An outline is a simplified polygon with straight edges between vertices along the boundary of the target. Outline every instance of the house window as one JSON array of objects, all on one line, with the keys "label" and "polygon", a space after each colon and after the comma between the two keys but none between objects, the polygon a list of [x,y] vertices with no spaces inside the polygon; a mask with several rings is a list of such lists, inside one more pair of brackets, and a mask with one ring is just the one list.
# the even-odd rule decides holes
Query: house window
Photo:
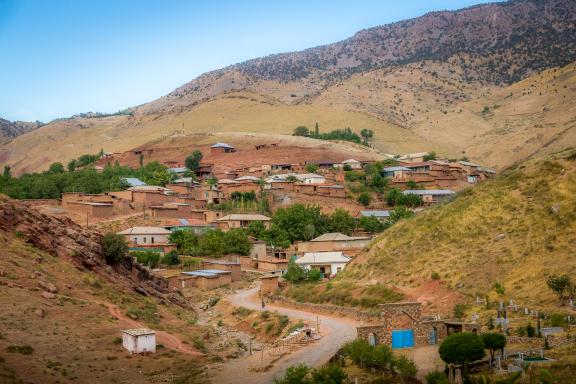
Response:
[{"label": "house window", "polygon": [[143,243],[146,243],[146,237],[143,237]]},{"label": "house window", "polygon": [[151,243],[154,244],[154,237],[151,237]]},{"label": "house window", "polygon": [[341,267],[337,267],[337,273],[340,273],[342,269]]}]

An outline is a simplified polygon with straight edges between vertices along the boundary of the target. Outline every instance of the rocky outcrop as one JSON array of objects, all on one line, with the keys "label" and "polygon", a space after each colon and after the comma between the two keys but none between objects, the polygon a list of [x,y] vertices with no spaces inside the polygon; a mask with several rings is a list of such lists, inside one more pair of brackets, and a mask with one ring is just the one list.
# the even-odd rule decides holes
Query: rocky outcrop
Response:
[{"label": "rocky outcrop", "polygon": [[[118,265],[111,266],[106,264],[101,247],[102,235],[96,231],[84,228],[74,222],[68,218],[56,217],[44,214],[24,202],[10,199],[0,194],[0,232],[17,236],[38,249],[63,259],[67,260],[79,268],[90,270],[102,276],[113,283],[133,290],[143,295],[156,297],[165,302],[170,302],[183,307],[189,306],[186,300],[171,293],[168,289],[168,283],[166,279],[154,275],[146,268],[134,262],[132,258],[127,258]],[[54,284],[40,280],[38,285],[47,296],[52,296],[59,290]],[[38,262],[43,261],[39,257]]]}]

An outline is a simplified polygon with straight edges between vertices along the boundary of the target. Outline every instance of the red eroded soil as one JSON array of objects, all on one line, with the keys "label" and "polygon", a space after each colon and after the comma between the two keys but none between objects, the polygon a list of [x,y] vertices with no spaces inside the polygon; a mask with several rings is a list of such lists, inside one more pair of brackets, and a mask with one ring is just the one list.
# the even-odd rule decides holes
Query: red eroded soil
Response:
[{"label": "red eroded soil", "polygon": [[418,286],[414,287],[397,287],[396,289],[406,295],[406,300],[418,301],[422,303],[422,307],[423,313],[431,315],[436,314],[451,314],[455,304],[464,302],[464,296],[458,292],[447,287],[442,282],[435,280],[422,280]]}]

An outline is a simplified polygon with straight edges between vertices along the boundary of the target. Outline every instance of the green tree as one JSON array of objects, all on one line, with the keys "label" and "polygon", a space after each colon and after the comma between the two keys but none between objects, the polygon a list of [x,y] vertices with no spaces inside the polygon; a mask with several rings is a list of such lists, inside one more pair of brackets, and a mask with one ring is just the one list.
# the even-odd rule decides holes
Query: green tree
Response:
[{"label": "green tree", "polygon": [[287,368],[286,372],[283,378],[279,379],[275,378],[274,381],[275,384],[312,384],[308,377],[310,370],[305,364],[300,364]]},{"label": "green tree", "polygon": [[3,171],[3,178],[8,179],[12,178],[11,177],[11,167],[9,165],[5,165]]},{"label": "green tree", "polygon": [[288,264],[286,272],[283,274],[283,278],[288,281],[292,283],[296,283],[307,278],[307,271],[295,263],[295,260],[290,260]]},{"label": "green tree", "polygon": [[310,136],[310,133],[308,128],[304,126],[299,126],[295,128],[293,132],[293,136]]},{"label": "green tree", "polygon": [[162,260],[162,263],[166,265],[171,267],[172,266],[180,264],[180,258],[177,251],[173,250],[165,254],[165,255]]},{"label": "green tree", "polygon": [[124,236],[118,234],[112,233],[106,233],[102,239],[102,249],[104,257],[107,263],[112,264],[117,264],[121,262],[128,254],[128,246],[125,240]]},{"label": "green tree", "polygon": [[317,171],[318,169],[319,168],[317,164],[314,164],[310,163],[305,165],[305,170],[310,173],[313,173]]},{"label": "green tree", "polygon": [[368,206],[371,203],[372,199],[371,195],[370,194],[366,192],[362,192],[357,198],[357,202],[360,204],[364,206]]},{"label": "green tree", "polygon": [[467,376],[467,365],[472,362],[482,359],[485,355],[484,345],[481,338],[475,333],[464,332],[453,334],[445,338],[439,348],[439,353],[442,360],[448,364],[463,368],[463,376]]},{"label": "green tree", "polygon": [[256,238],[261,239],[264,235],[266,231],[266,227],[262,221],[253,221],[248,225],[247,229],[248,235],[252,236]]},{"label": "green tree", "polygon": [[198,236],[193,233],[189,230],[178,230],[173,232],[169,236],[169,241],[174,244],[176,244],[179,251],[184,254],[191,254],[193,249],[198,248]]},{"label": "green tree", "polygon": [[277,209],[272,219],[273,229],[281,232],[278,234],[286,233],[290,242],[306,240],[308,230],[306,229],[308,224],[312,224],[315,230],[313,235],[317,236],[329,231],[329,217],[322,213],[320,207],[316,206],[305,206],[301,204],[295,204],[289,207]]},{"label": "green tree", "polygon": [[144,155],[141,153],[139,156],[139,165],[141,169],[144,165]]},{"label": "green tree", "polygon": [[494,332],[489,332],[481,335],[482,340],[486,349],[488,349],[490,353],[490,362],[494,361],[494,355],[496,350],[503,350],[507,342],[506,336],[500,333]]},{"label": "green tree", "polygon": [[287,183],[288,182],[293,183],[298,182],[298,178],[297,177],[293,175],[290,175],[285,179]]},{"label": "green tree", "polygon": [[386,225],[380,221],[380,220],[373,216],[364,216],[360,218],[359,223],[360,227],[361,227],[367,232],[372,234],[382,232],[385,228],[386,230]]},{"label": "green tree", "polygon": [[551,275],[547,280],[547,285],[550,289],[556,293],[560,301],[560,305],[564,305],[564,302],[567,297],[567,295],[572,289],[573,283],[568,275],[564,274],[565,275]]},{"label": "green tree", "polygon": [[218,257],[225,253],[224,233],[219,229],[211,230],[207,232],[203,235],[199,237],[198,245],[199,251],[201,255],[212,256]]},{"label": "green tree", "polygon": [[320,133],[319,130],[319,125],[317,121],[315,124],[314,132],[314,136],[317,137],[318,137]]},{"label": "green tree", "polygon": [[224,238],[224,250],[226,254],[232,254],[249,255],[252,247],[252,243],[251,243],[245,230],[241,228],[234,228],[225,233]]},{"label": "green tree", "polygon": [[201,151],[197,150],[194,150],[185,160],[185,166],[193,172],[195,173],[199,168],[203,155]]},{"label": "green tree", "polygon": [[335,364],[330,364],[320,367],[322,368],[315,369],[311,372],[312,380],[311,380],[313,384],[341,384],[347,382],[348,376],[341,367]]},{"label": "green tree", "polygon": [[436,152],[432,151],[430,152],[429,152],[423,156],[423,161],[427,162],[425,161],[435,160],[437,159],[437,155]]},{"label": "green tree", "polygon": [[68,172],[73,172],[75,171],[77,166],[77,162],[76,159],[72,159],[74,160],[69,161],[67,165],[67,168]]},{"label": "green tree", "polygon": [[351,235],[354,230],[356,226],[356,222],[354,218],[344,209],[338,208],[330,215],[330,219],[329,223],[331,232],[339,232],[347,235]]},{"label": "green tree", "polygon": [[320,270],[316,268],[312,268],[307,274],[307,280],[312,282],[316,282],[320,281],[322,277],[321,272]]},{"label": "green tree", "polygon": [[148,267],[153,269],[157,267],[160,261],[160,253],[158,252],[150,251],[149,254],[147,261],[147,263]]},{"label": "green tree", "polygon": [[409,218],[413,216],[414,216],[414,212],[411,210],[403,206],[397,206],[396,208],[391,211],[390,212],[390,223],[393,224],[402,219]]},{"label": "green tree", "polygon": [[363,143],[366,145],[368,145],[369,141],[373,138],[374,134],[373,130],[369,129],[362,129],[360,132],[360,134],[363,139]]},{"label": "green tree", "polygon": [[65,171],[63,164],[59,162],[56,162],[51,164],[48,170],[48,173],[53,173],[51,174],[60,173],[64,173]]}]

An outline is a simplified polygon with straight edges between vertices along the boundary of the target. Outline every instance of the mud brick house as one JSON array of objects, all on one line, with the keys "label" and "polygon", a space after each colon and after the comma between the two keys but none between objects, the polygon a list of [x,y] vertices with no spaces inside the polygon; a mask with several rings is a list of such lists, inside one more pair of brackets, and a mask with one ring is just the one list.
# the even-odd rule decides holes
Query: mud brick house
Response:
[{"label": "mud brick house", "polygon": [[241,264],[238,260],[237,262],[224,260],[206,259],[202,259],[202,268],[208,270],[216,270],[227,271],[231,272],[231,281],[237,281],[241,279]]},{"label": "mud brick house", "polygon": [[174,192],[168,188],[157,186],[150,186],[147,185],[143,186],[138,186],[129,188],[128,191],[132,192],[132,202],[139,204],[146,207],[150,207],[156,205],[162,205],[166,203],[174,201],[175,197]]},{"label": "mud brick house", "polygon": [[[212,269],[201,270],[186,272],[182,272],[184,279],[176,277],[176,281],[180,282],[182,288],[193,286],[201,289],[208,290],[217,288],[232,283],[232,272],[228,271]],[[191,277],[191,279],[186,279],[186,277]]]},{"label": "mud brick house", "polygon": [[103,219],[110,218],[114,216],[114,207],[112,203],[88,202],[69,202],[66,206],[69,211],[78,213],[88,218],[92,218]]},{"label": "mud brick house", "polygon": [[370,243],[372,237],[362,236],[348,236],[341,233],[327,233],[306,242],[296,242],[294,245],[294,251],[298,254],[303,254],[307,252],[331,252],[338,251],[343,253],[347,256],[355,256]]},{"label": "mud brick house", "polygon": [[262,222],[267,229],[271,225],[271,220],[269,217],[259,214],[231,214],[220,218],[216,220],[220,229],[224,230],[228,230],[234,228],[244,228],[248,227],[250,223],[258,221]]},{"label": "mud brick house", "polygon": [[346,193],[345,188],[341,185],[320,185],[316,187],[316,193],[325,196],[341,198],[345,198],[346,197]]},{"label": "mud brick house", "polygon": [[336,165],[341,168],[342,168],[345,166],[349,166],[352,170],[362,169],[362,164],[360,161],[353,159],[348,159],[343,161],[339,164]]},{"label": "mud brick house", "polygon": [[214,164],[212,163],[201,163],[196,171],[196,175],[201,179],[205,179],[210,178],[213,174],[213,170]]},{"label": "mud brick house", "polygon": [[206,210],[204,211],[203,212],[203,220],[207,223],[217,223],[217,220],[221,218],[224,215],[222,211]]},{"label": "mud brick house", "polygon": [[439,203],[448,199],[456,193],[451,190],[441,190],[435,189],[433,190],[407,190],[403,191],[403,194],[414,194],[422,197],[423,203],[426,205],[430,205]]},{"label": "mud brick house", "polygon": [[231,153],[236,152],[236,151],[235,147],[229,144],[225,143],[218,142],[210,147],[210,150],[212,154],[225,153]]},{"label": "mud brick house", "polygon": [[265,295],[273,293],[278,289],[279,285],[279,275],[266,275],[259,278],[261,283],[260,288],[261,295]]}]

